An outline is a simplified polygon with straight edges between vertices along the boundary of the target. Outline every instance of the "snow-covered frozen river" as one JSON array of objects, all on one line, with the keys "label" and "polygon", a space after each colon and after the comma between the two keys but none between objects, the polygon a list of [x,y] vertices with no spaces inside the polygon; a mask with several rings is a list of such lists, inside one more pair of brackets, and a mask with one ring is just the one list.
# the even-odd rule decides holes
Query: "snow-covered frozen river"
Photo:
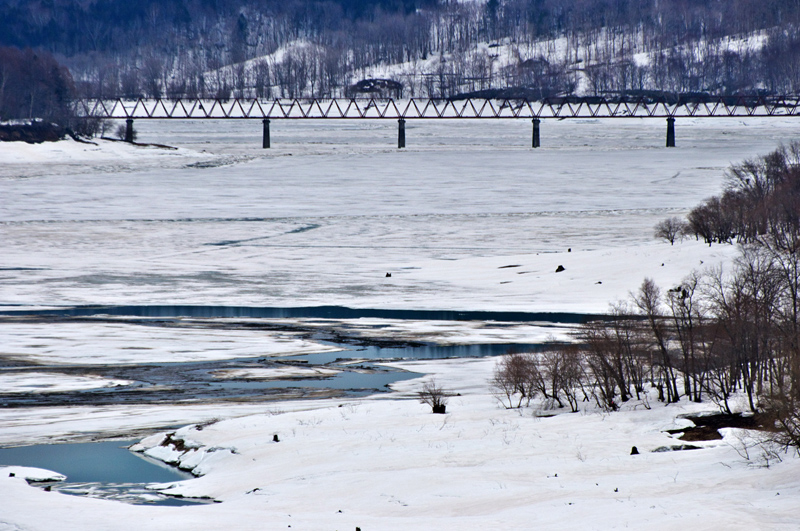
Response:
[{"label": "snow-covered frozen river", "polygon": [[[664,286],[678,281],[694,268],[726,262],[735,252],[734,247],[687,242],[674,246],[653,240],[652,225],[666,216],[683,214],[700,200],[719,191],[729,164],[765,153],[796,134],[795,120],[781,119],[679,119],[677,149],[664,148],[664,120],[546,120],[542,125],[542,149],[529,149],[530,124],[527,120],[409,121],[406,150],[395,149],[395,121],[272,121],[273,149],[260,149],[260,121],[137,121],[140,142],[176,146],[170,149],[101,141],[95,146],[68,141],[34,146],[15,143],[0,144],[0,312],[91,305],[163,309],[165,319],[178,307],[222,309],[236,316],[235,309],[349,306],[352,314],[286,314],[283,323],[226,326],[187,322],[177,330],[118,322],[27,323],[14,317],[0,318],[1,357],[18,372],[4,378],[19,403],[21,390],[68,391],[123,389],[140,376],[133,372],[90,374],[89,366],[195,363],[316,353],[316,360],[335,360],[337,348],[314,341],[312,333],[347,334],[366,345],[380,340],[460,349],[461,355],[477,344],[535,344],[551,339],[568,340],[570,328],[501,322],[528,312],[604,313],[609,303],[626,297],[648,275]],[[41,376],[22,376],[31,366],[77,366]],[[343,379],[324,372],[276,372],[277,376]],[[309,331],[303,334],[263,329],[277,326]]]},{"label": "snow-covered frozen river", "polygon": [[[261,150],[261,121],[137,121],[140,142],[176,146],[177,150],[112,143],[0,144],[0,312],[83,306],[313,307],[336,306],[367,310],[602,313],[650,276],[661,286],[672,286],[694,269],[727,264],[737,249],[688,241],[673,246],[653,239],[653,226],[666,216],[680,215],[721,188],[729,165],[766,153],[798,136],[797,119],[687,119],[676,122],[677,148],[664,149],[664,120],[547,120],[542,123],[541,149],[530,149],[530,121],[408,121],[406,150],[396,150],[397,122],[272,121],[272,149]],[[0,529],[48,529],[55,520],[63,529],[99,529],[112,520],[122,529],[186,529],[225,525],[262,530],[264,521],[306,529],[348,528],[523,528],[535,520],[543,529],[632,527],[721,526],[791,528],[798,498],[797,463],[791,460],[764,471],[741,461],[735,432],[697,452],[654,453],[672,441],[663,430],[683,426],[676,415],[713,409],[713,404],[637,405],[612,416],[590,413],[546,418],[499,408],[488,387],[494,360],[482,358],[438,359],[385,363],[386,368],[434,376],[455,394],[446,416],[433,415],[414,399],[423,379],[396,381],[391,392],[356,399],[288,400],[273,404],[232,400],[176,403],[140,401],[133,390],[125,403],[74,405],[34,400],[39,395],[131,389],[133,379],[109,369],[171,363],[220,364],[226,360],[268,360],[269,364],[213,368],[221,387],[289,378],[333,378],[337,369],[324,366],[282,367],[274,361],[321,352],[335,358],[337,347],[319,341],[319,336],[344,336],[354,341],[447,346],[538,344],[551,339],[569,340],[572,324],[555,327],[535,322],[402,319],[366,314],[356,317],[215,318],[203,323],[180,317],[170,326],[149,326],[116,318],[0,316],[0,383],[9,395],[33,397],[25,407],[0,407],[0,446],[87,440],[115,436],[139,438],[170,427],[193,446],[183,455],[157,435],[141,447],[160,459],[186,459],[202,477],[159,487],[170,494],[210,497],[225,502],[198,507],[120,507],[114,502],[50,495],[0,473]],[[633,443],[642,451],[641,459],[628,459]]]},{"label": "snow-covered frozen river", "polygon": [[[543,148],[530,150],[528,121],[410,121],[407,150],[394,149],[395,122],[274,121],[272,150],[260,149],[260,122],[225,122],[137,121],[141,141],[177,145],[178,151],[103,143],[98,148],[67,142],[43,146],[0,145],[0,232],[2,239],[0,299],[1,304],[208,304],[254,306],[338,305],[369,308],[604,312],[608,301],[625,296],[631,285],[608,284],[617,273],[653,251],[652,226],[667,215],[680,215],[703,198],[718,192],[728,165],[766,152],[793,137],[797,128],[793,119],[678,120],[678,148],[665,149],[663,120],[549,120],[542,125]],[[588,261],[598,275],[592,286],[555,286],[548,276],[563,261]],[[583,293],[578,300],[568,293],[579,287]]]}]

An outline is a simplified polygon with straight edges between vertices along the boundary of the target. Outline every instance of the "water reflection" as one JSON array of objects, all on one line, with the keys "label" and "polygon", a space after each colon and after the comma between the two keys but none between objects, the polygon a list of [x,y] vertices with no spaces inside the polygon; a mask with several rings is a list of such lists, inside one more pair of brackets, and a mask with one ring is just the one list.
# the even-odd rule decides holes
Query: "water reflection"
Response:
[{"label": "water reflection", "polygon": [[436,310],[368,309],[360,309],[337,306],[288,307],[201,306],[196,305],[152,305],[148,306],[82,306],[59,309],[37,310],[14,310],[0,311],[0,315],[43,315],[82,316],[105,315],[162,318],[192,317],[201,318],[308,318],[344,319],[374,318],[406,320],[532,322],[578,324],[601,318],[604,316],[577,313],[464,311]]},{"label": "water reflection", "polygon": [[342,345],[348,350],[293,356],[287,359],[306,361],[310,364],[326,364],[341,359],[349,358],[377,360],[382,359],[441,359],[457,357],[482,357],[502,355],[512,352],[539,352],[545,347],[541,344],[499,343],[497,344],[443,345],[430,345],[382,348],[377,346],[357,347]]}]

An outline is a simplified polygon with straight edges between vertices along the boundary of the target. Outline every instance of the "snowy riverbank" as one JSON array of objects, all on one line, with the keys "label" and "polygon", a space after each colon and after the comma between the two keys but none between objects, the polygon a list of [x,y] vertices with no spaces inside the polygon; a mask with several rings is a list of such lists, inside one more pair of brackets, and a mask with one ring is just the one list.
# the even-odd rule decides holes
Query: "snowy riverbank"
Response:
[{"label": "snowy riverbank", "polygon": [[[410,529],[560,528],[605,529],[646,526],[655,530],[686,526],[701,529],[790,529],[795,524],[794,511],[800,490],[796,480],[800,461],[789,457],[766,468],[757,448],[750,448],[750,462],[740,455],[749,439],[738,430],[724,430],[724,440],[689,443],[698,450],[668,451],[685,443],[664,431],[692,425],[676,416],[714,408],[685,402],[666,407],[656,402],[649,411],[638,401],[611,415],[595,412],[539,417],[553,412],[534,409],[506,410],[486,391],[493,360],[449,360],[403,364],[407,368],[432,373],[442,384],[461,395],[450,399],[447,415],[434,415],[416,400],[391,397],[334,403],[290,403],[265,412],[171,431],[170,441],[181,441],[180,450],[164,441],[164,434],[146,438],[137,448],[166,461],[175,461],[203,477],[156,486],[173,495],[213,497],[223,503],[193,507],[144,507],[66,496],[30,488],[20,479],[0,477],[0,494],[12,510],[0,520],[27,529],[45,529],[55,519],[63,529],[104,528],[100,522],[114,522],[117,529],[169,529],[222,526],[234,522],[238,529],[355,529]],[[421,386],[417,380],[401,384],[399,393],[406,397]],[[629,455],[635,445],[641,455]]]}]

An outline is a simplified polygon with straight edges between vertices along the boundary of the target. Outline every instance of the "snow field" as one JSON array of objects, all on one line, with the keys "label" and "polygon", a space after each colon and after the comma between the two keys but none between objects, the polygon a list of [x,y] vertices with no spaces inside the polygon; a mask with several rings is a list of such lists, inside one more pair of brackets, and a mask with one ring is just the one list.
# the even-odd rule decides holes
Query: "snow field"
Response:
[{"label": "snow field", "polygon": [[[182,167],[162,164],[161,151],[114,144],[114,149],[137,150],[136,167],[97,167],[94,153],[71,141],[58,144],[82,157],[83,173],[62,173],[57,165],[43,167],[33,158],[15,171],[22,177],[0,179],[0,234],[3,244],[0,302],[7,304],[209,304],[283,306],[334,304],[362,307],[540,310],[557,302],[573,309],[584,302],[573,290],[555,290],[563,277],[544,279],[538,286],[505,269],[477,273],[483,283],[473,282],[475,258],[498,258],[498,268],[539,253],[616,250],[653,243],[652,226],[666,216],[683,214],[702,199],[719,191],[726,167],[742,158],[762,154],[793,137],[793,120],[684,120],[679,123],[679,148],[663,149],[663,123],[640,120],[546,121],[549,148],[527,149],[530,124],[509,120],[412,122],[420,144],[403,151],[369,142],[377,136],[396,135],[393,122],[275,122],[275,150],[262,150],[249,122],[139,122],[143,139],[185,147]],[[605,274],[584,279],[604,286],[586,312],[606,309],[599,297],[622,297],[646,276],[659,273],[648,269],[624,272],[623,289]],[[684,270],[672,262],[678,279],[705,259],[694,254]],[[207,168],[195,166],[200,148],[214,150]],[[609,261],[620,257],[621,267],[639,267],[636,256],[608,255]],[[0,162],[14,155],[14,147],[0,146]],[[547,298],[529,296],[527,289],[548,291]],[[542,261],[541,270],[557,265]],[[663,254],[675,251],[664,243]]]}]

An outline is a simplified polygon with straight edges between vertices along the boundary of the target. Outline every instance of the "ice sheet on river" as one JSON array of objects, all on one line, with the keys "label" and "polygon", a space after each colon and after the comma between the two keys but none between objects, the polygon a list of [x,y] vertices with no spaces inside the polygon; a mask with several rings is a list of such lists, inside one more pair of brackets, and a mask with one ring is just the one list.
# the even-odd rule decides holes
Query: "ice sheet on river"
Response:
[{"label": "ice sheet on river", "polygon": [[299,338],[289,332],[279,333],[260,330],[218,330],[198,328],[167,328],[149,325],[145,322],[69,322],[37,323],[0,320],[0,333],[3,339],[0,357],[12,360],[55,365],[96,365],[194,362],[252,357],[283,356],[320,352],[333,352],[341,349],[335,346]]},{"label": "ice sheet on river", "polygon": [[[84,171],[73,175],[37,162],[34,155],[15,167],[15,176],[0,177],[0,227],[4,249],[0,261],[0,302],[7,304],[185,304],[275,306],[341,305],[355,307],[555,311],[558,307],[596,312],[637,286],[646,275],[659,275],[662,261],[671,269],[670,282],[706,261],[702,245],[687,254],[683,265],[663,258],[676,250],[653,240],[652,226],[666,216],[681,215],[707,196],[719,192],[727,166],[744,158],[765,153],[793,135],[795,121],[780,118],[745,120],[680,120],[678,148],[664,149],[662,121],[546,121],[543,149],[526,148],[529,124],[510,120],[467,122],[420,121],[409,125],[409,148],[404,151],[392,150],[393,123],[276,122],[273,149],[261,151],[257,128],[251,129],[238,122],[201,123],[149,122],[140,124],[140,138],[189,148],[214,150],[219,161],[249,155],[249,162],[202,168],[159,165],[159,153],[116,144],[113,148],[135,150],[130,159],[142,163],[125,172],[93,164],[94,151],[65,142],[58,145],[84,162]],[[603,266],[574,285],[561,282],[577,272],[566,263],[567,275],[531,277],[530,268],[547,272],[568,260]],[[0,162],[13,158],[15,147],[0,144]],[[188,166],[195,160],[189,151],[183,151]],[[651,256],[646,260],[637,253],[640,247]],[[524,266],[515,270],[498,267],[516,264]]]}]

